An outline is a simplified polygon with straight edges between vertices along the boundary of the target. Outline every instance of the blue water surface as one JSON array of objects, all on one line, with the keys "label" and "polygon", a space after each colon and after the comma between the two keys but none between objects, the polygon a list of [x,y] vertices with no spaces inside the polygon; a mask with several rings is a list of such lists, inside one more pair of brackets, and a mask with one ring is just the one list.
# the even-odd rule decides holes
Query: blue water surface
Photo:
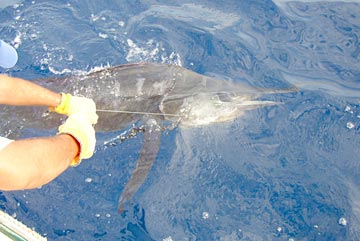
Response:
[{"label": "blue water surface", "polygon": [[[125,130],[97,134],[97,150],[94,156],[77,167],[68,169],[65,173],[49,184],[34,190],[11,192],[0,192],[0,208],[52,240],[163,240],[167,241],[198,240],[360,240],[360,137],[360,3],[353,1],[222,0],[174,1],[152,0],[24,0],[8,0],[0,2],[0,38],[16,46],[20,57],[16,67],[2,72],[28,79],[43,78],[87,72],[97,67],[139,62],[156,62],[180,65],[196,72],[221,79],[229,79],[257,87],[278,88],[296,85],[299,92],[267,96],[263,98],[278,101],[284,104],[250,111],[244,116],[231,122],[197,128],[176,128],[162,133],[160,150],[150,174],[135,196],[127,212],[119,215],[117,208],[119,196],[134,169],[143,142],[142,135],[109,146],[104,144]],[[22,137],[50,135],[56,133],[48,130],[24,130]]]}]

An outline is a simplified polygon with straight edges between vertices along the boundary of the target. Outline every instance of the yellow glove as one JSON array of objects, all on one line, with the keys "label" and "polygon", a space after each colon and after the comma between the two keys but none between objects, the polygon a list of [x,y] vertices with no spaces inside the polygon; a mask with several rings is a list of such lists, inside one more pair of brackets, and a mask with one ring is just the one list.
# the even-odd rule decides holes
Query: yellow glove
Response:
[{"label": "yellow glove", "polygon": [[96,124],[98,119],[98,115],[96,113],[96,107],[95,102],[91,99],[84,97],[73,96],[69,94],[62,93],[62,98],[60,104],[56,107],[49,107],[50,111],[54,111],[60,114],[70,115],[76,113],[85,113],[88,117],[91,123],[92,124]]},{"label": "yellow glove", "polygon": [[76,113],[71,115],[70,115],[64,124],[60,126],[58,130],[59,130],[58,134],[68,134],[72,136],[79,142],[80,146],[80,152],[78,156],[72,161],[71,166],[75,166],[79,165],[82,159],[87,159],[92,157],[95,147],[96,142],[95,131],[87,116],[83,113]]}]

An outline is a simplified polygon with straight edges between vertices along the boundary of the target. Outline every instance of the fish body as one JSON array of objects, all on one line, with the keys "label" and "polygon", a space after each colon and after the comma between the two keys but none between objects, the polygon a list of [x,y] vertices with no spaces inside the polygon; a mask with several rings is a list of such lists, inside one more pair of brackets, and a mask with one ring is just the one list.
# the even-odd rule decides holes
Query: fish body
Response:
[{"label": "fish body", "polygon": [[[146,178],[154,162],[160,146],[160,132],[164,123],[173,123],[173,127],[188,128],[194,128],[233,120],[245,114],[246,111],[266,106],[278,104],[278,102],[258,100],[257,98],[265,94],[291,92],[297,90],[293,88],[282,90],[264,89],[252,87],[228,80],[220,80],[196,73],[179,66],[150,63],[142,63],[117,66],[103,69],[83,75],[66,76],[55,78],[33,80],[33,81],[54,91],[81,95],[91,98],[95,101],[98,110],[99,120],[95,127],[97,132],[104,132],[123,129],[138,121],[144,122],[144,142],[137,165],[129,181],[124,188],[119,199],[119,210],[123,212],[125,203],[130,200]],[[18,107],[0,106],[0,114],[4,123],[0,125],[0,132],[14,138],[19,137],[23,128],[31,128],[48,129],[57,128],[66,117],[53,113],[47,113],[46,109],[37,107]]]}]

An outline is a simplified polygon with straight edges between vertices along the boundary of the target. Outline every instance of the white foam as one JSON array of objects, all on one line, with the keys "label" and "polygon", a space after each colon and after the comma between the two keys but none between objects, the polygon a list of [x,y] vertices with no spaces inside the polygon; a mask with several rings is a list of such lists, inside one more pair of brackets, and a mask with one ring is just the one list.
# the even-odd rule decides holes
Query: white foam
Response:
[{"label": "white foam", "polygon": [[89,178],[89,177],[85,179],[85,182],[90,183],[92,182],[92,178]]},{"label": "white foam", "polygon": [[21,40],[22,34],[19,32],[18,32],[13,41],[13,44],[16,49],[18,49],[22,42]]},{"label": "white foam", "polygon": [[100,33],[98,34],[100,38],[107,39],[109,36],[108,35],[103,33]]},{"label": "white foam", "polygon": [[181,66],[181,59],[179,54],[172,52],[167,56],[166,49],[161,46],[162,44],[152,39],[150,39],[146,42],[144,46],[138,46],[141,44],[137,44],[131,39],[127,39],[127,43],[129,48],[126,58],[127,62],[158,62],[170,64],[174,64],[180,66]]},{"label": "white foam", "polygon": [[338,221],[338,224],[344,226],[346,226],[347,225],[347,221],[345,217],[341,217]]},{"label": "white foam", "polygon": [[91,21],[96,22],[99,18],[99,17],[93,14],[91,14]]},{"label": "white foam", "polygon": [[170,236],[168,237],[163,239],[163,241],[173,241],[172,237]]},{"label": "white foam", "polygon": [[211,215],[207,212],[203,212],[202,214],[202,218],[205,220],[209,218],[210,216]]},{"label": "white foam", "polygon": [[346,125],[348,129],[352,129],[356,126],[351,122],[347,122],[347,124]]},{"label": "white foam", "polygon": [[[49,66],[49,71],[55,74],[60,75],[70,73],[72,73],[72,70],[66,68],[64,69],[59,71],[54,69],[53,67]],[[47,59],[44,59],[44,62],[41,63],[46,64],[47,64]]]}]

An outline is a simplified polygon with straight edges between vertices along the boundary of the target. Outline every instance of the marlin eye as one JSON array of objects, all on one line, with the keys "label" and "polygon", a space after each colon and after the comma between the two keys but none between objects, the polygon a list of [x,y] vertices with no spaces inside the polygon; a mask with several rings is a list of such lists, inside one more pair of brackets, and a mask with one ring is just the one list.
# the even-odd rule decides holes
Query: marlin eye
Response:
[{"label": "marlin eye", "polygon": [[231,102],[232,100],[231,94],[229,93],[218,93],[217,95],[220,101],[225,102]]}]

